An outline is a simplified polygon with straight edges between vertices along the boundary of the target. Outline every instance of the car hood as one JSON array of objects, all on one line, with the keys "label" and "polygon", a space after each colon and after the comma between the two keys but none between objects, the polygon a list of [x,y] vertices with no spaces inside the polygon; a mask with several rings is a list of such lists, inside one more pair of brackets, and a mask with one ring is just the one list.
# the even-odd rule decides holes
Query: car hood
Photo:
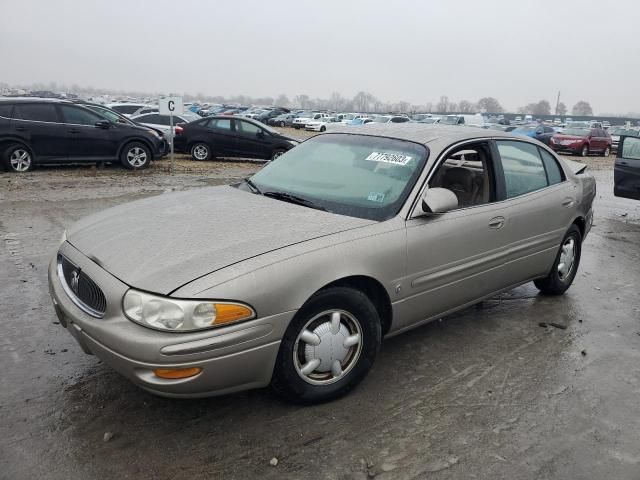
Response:
[{"label": "car hood", "polygon": [[86,256],[126,284],[146,291],[167,294],[199,277],[250,258],[302,242],[375,223],[374,221],[339,215],[313,209],[250,193],[230,186],[220,186],[162,195],[133,202],[109,209],[81,220],[67,231],[67,241]]}]

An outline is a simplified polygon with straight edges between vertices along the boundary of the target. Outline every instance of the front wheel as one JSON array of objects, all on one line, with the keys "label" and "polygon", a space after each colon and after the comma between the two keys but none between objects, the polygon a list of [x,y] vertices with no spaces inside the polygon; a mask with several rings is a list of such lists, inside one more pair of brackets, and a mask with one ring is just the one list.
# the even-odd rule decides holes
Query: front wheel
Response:
[{"label": "front wheel", "polygon": [[280,127],[285,127],[285,123],[284,121],[280,121],[279,124]]},{"label": "front wheel", "polygon": [[610,155],[610,148],[611,147],[607,146],[604,151],[603,154],[604,157],[609,157]]},{"label": "front wheel", "polygon": [[374,362],[381,344],[381,327],[379,315],[371,300],[361,291],[344,287],[334,287],[318,292],[295,315],[283,337],[274,369],[272,388],[287,400],[298,403],[318,403],[335,399],[345,394],[359,383],[367,374]]},{"label": "front wheel", "polygon": [[570,287],[576,275],[581,256],[581,245],[582,237],[579,228],[574,224],[569,229],[565,235],[553,266],[550,273],[544,278],[533,281],[535,285],[542,293],[553,295],[561,295]]},{"label": "front wheel", "polygon": [[151,160],[151,153],[148,147],[144,144],[140,142],[131,142],[125,146],[121,154],[121,162],[124,167],[134,170],[138,170],[146,168],[149,164]]},{"label": "front wheel", "polygon": [[325,126],[321,126],[320,131],[320,132],[324,132],[326,131],[326,127]]}]

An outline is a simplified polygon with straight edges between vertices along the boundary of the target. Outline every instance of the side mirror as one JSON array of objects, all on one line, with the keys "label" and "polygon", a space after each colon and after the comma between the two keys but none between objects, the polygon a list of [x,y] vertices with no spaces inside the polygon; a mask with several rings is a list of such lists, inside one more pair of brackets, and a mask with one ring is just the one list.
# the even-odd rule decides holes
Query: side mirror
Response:
[{"label": "side mirror", "polygon": [[102,120],[95,123],[95,125],[96,127],[104,129],[109,129],[111,126],[111,122],[110,122],[107,120]]},{"label": "side mirror", "polygon": [[261,138],[262,138],[266,135],[265,134],[263,130],[258,130],[257,134],[256,132],[256,137]]},{"label": "side mirror", "polygon": [[442,214],[455,209],[458,208],[458,199],[454,192],[445,188],[440,188],[437,187],[433,188],[428,188],[423,195],[421,205],[423,213],[427,215],[433,215]]}]

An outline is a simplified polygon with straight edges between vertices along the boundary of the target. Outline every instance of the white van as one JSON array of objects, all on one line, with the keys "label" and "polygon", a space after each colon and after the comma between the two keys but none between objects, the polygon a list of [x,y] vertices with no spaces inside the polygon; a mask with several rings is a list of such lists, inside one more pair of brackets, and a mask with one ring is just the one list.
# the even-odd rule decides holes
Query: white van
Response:
[{"label": "white van", "polygon": [[527,115],[525,115],[524,119],[525,123],[532,123],[533,121],[533,116],[529,114]]},{"label": "white van", "polygon": [[483,116],[480,114],[460,114],[456,115],[448,115],[441,117],[440,121],[439,123],[443,125],[463,125],[470,126],[483,127],[485,122]]}]

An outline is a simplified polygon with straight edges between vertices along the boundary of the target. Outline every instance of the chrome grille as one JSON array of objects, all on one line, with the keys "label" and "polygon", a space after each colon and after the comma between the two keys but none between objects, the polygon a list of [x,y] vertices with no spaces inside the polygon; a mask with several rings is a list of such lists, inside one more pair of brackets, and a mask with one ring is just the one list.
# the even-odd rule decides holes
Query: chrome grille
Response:
[{"label": "chrome grille", "polygon": [[106,299],[102,291],[89,276],[85,274],[82,270],[62,255],[58,255],[57,261],[58,267],[58,275],[66,293],[77,306],[88,314],[97,318],[102,318],[106,311]]}]

